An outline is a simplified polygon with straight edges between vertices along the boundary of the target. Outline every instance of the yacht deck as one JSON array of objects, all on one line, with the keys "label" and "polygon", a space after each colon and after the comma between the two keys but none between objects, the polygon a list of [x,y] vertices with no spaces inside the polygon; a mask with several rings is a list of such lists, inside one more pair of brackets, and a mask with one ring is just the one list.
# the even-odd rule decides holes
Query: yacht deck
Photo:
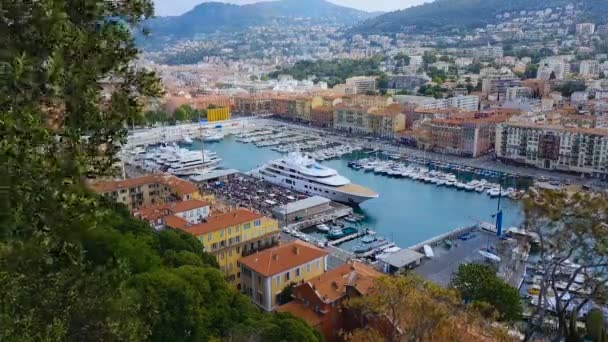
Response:
[{"label": "yacht deck", "polygon": [[348,193],[361,196],[370,197],[378,197],[378,194],[370,189],[356,184],[350,183],[351,184],[344,185],[337,188],[337,190],[347,193]]}]

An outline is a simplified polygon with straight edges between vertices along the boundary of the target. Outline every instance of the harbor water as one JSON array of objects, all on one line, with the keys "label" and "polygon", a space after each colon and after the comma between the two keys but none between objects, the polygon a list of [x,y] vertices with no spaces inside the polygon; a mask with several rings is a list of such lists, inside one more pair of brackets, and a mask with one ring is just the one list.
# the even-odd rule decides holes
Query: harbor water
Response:
[{"label": "harbor water", "polygon": [[[352,156],[321,162],[322,164],[335,169],[353,182],[370,188],[379,193],[380,197],[363,203],[356,211],[366,216],[366,220],[353,226],[375,230],[379,235],[392,240],[402,248],[410,246],[459,227],[472,225],[479,221],[495,222],[492,216],[496,213],[498,199],[474,192],[459,191],[455,188],[442,187],[405,178],[394,178],[369,172],[358,171],[348,167],[348,162],[357,157]],[[204,144],[204,149],[216,152],[223,161],[224,168],[233,168],[245,172],[262,165],[271,160],[279,158],[284,155],[267,148],[261,148],[251,144],[237,142],[233,136],[228,136],[220,142]],[[520,225],[522,221],[522,210],[519,202],[504,198],[500,201],[503,212],[503,228],[507,228]],[[191,148],[198,149],[202,147],[200,142],[195,142]]]}]

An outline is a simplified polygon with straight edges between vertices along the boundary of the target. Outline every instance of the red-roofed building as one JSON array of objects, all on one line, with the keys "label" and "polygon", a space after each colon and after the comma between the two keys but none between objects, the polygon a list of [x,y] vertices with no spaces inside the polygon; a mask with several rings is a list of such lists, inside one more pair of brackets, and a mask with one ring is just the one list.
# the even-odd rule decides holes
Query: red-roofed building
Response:
[{"label": "red-roofed building", "polygon": [[313,278],[321,276],[326,270],[328,252],[305,242],[297,240],[290,243],[265,250],[242,258],[239,262],[241,270],[241,289],[247,295],[258,305],[266,311],[271,311],[277,308],[279,304],[279,296],[285,287],[298,282],[307,281]]},{"label": "red-roofed building", "polygon": [[122,203],[128,206],[130,210],[161,204],[178,201],[187,201],[193,199],[202,199],[198,187],[192,183],[169,174],[153,174],[136,178],[114,181],[104,181],[91,184],[90,187],[96,192],[100,194],[111,198],[118,203]]},{"label": "red-roofed building", "polygon": [[341,340],[338,334],[343,330],[357,329],[356,322],[349,322],[346,316],[347,311],[342,305],[348,299],[367,295],[373,291],[375,280],[383,274],[373,268],[357,261],[351,261],[343,265],[295,286],[292,293],[293,301],[277,308],[277,312],[287,312],[306,321],[322,333],[327,341],[336,341]]},{"label": "red-roofed building", "polygon": [[[155,227],[160,228],[163,224],[167,225],[164,218],[171,217],[175,217],[180,219],[187,223],[192,224],[200,223],[204,219],[208,217],[210,213],[210,203],[205,201],[194,199],[189,200],[169,203],[143,208],[133,212],[134,216],[141,218],[151,223]],[[167,226],[173,228],[179,228],[169,225]]]},{"label": "red-roofed building", "polygon": [[432,120],[430,127],[431,139],[431,146],[434,151],[476,158],[486,154],[494,150],[495,140],[496,125],[507,120],[507,116],[491,116],[493,117],[475,119],[465,118],[439,119]]},{"label": "red-roofed building", "polygon": [[165,225],[173,228],[182,230],[193,235],[203,244],[205,251],[215,256],[221,269],[227,276],[228,280],[238,287],[241,274],[238,262],[242,257],[264,249],[269,248],[278,244],[280,232],[277,221],[246,209],[239,209],[230,212],[213,215],[205,218],[201,223],[195,224],[186,223],[178,217],[168,216],[165,220]]}]

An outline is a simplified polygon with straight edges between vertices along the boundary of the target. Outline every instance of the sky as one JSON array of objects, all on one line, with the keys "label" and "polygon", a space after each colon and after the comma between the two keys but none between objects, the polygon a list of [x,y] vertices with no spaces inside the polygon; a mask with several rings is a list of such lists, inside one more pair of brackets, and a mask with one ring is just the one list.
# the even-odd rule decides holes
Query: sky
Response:
[{"label": "sky", "polygon": [[[367,11],[389,11],[406,8],[411,6],[421,4],[430,0],[328,0],[334,3]],[[160,16],[179,15],[191,9],[198,4],[206,1],[202,0],[154,0],[156,8],[156,15]],[[243,4],[259,2],[255,0],[214,0],[218,1],[239,4]]]}]

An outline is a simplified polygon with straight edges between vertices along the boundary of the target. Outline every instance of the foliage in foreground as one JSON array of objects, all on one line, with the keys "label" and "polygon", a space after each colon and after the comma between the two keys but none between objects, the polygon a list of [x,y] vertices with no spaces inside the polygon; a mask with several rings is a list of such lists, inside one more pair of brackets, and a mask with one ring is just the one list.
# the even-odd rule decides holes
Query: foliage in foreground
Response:
[{"label": "foliage in foreground", "polygon": [[489,341],[507,341],[511,340],[503,329],[493,325],[482,316],[483,312],[477,310],[478,306],[465,306],[457,291],[444,288],[414,276],[409,275],[402,277],[382,277],[377,280],[373,295],[350,300],[346,306],[354,312],[356,318],[363,323],[366,328],[357,330],[347,335],[347,339],[351,341],[468,341],[474,340]]},{"label": "foliage in foreground", "polygon": [[117,152],[126,136],[125,125],[142,116],[143,99],[160,95],[159,81],[153,73],[135,68],[134,63],[138,53],[131,36],[131,29],[143,18],[152,15],[151,0],[114,1],[94,0],[81,1],[55,0],[28,1],[16,0],[1,3],[0,20],[0,137],[0,300],[0,341],[193,341],[227,339],[238,341],[319,340],[318,334],[303,322],[290,316],[263,314],[244,296],[228,285],[211,256],[205,254],[200,243],[194,237],[175,231],[153,232],[147,223],[132,218],[128,210],[87,191],[82,181],[89,175],[111,175]]},{"label": "foliage in foreground", "polygon": [[452,279],[451,286],[458,291],[466,301],[479,302],[485,302],[489,304],[498,312],[500,320],[512,322],[519,321],[522,317],[522,310],[518,290],[506,283],[496,275],[495,269],[488,265],[471,263],[473,264],[462,264]]}]

